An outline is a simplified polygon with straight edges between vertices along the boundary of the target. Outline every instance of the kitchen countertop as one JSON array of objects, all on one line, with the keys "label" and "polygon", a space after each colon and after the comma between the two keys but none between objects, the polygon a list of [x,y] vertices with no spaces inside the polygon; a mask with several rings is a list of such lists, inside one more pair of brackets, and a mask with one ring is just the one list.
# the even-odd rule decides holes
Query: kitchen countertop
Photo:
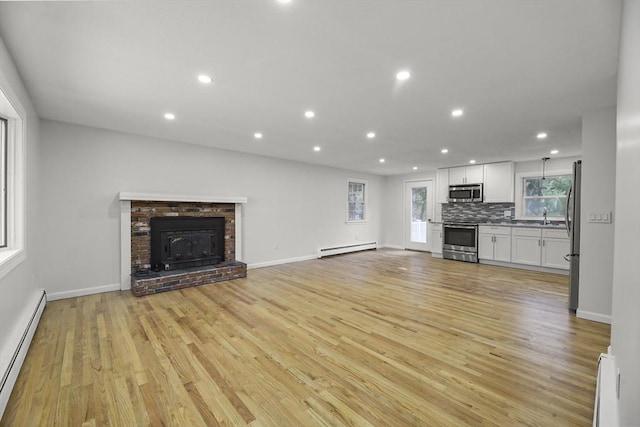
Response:
[{"label": "kitchen countertop", "polygon": [[[478,222],[477,224],[480,226],[491,226],[514,227],[537,228],[560,229],[566,229],[565,223],[556,223],[544,225],[539,223],[534,223],[530,222],[526,223],[520,222],[505,221],[505,222],[496,223],[486,222]],[[428,221],[432,224],[442,224],[450,221]],[[454,220],[449,222],[455,222]]]},{"label": "kitchen countertop", "polygon": [[549,224],[545,225],[537,223],[525,223],[511,222],[491,223],[484,223],[479,223],[479,225],[486,226],[496,226],[513,227],[536,228],[561,229],[563,230],[567,228],[564,223],[560,224]]}]

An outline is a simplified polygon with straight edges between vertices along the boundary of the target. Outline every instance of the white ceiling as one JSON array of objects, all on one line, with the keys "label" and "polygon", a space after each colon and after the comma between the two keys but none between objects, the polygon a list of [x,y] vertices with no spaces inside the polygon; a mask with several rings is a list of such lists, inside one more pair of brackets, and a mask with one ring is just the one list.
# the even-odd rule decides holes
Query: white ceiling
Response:
[{"label": "white ceiling", "polygon": [[[0,7],[0,35],[12,55],[40,116],[48,119],[384,175],[411,173],[414,165],[422,170],[464,164],[473,158],[480,163],[504,160],[531,160],[546,156],[553,147],[563,156],[580,154],[581,113],[614,105],[621,6],[618,0],[422,0],[294,0],[285,6],[274,0],[191,1],[1,2]],[[394,77],[400,69],[410,69],[411,78],[399,84]],[[199,73],[211,74],[214,80],[208,87],[196,81]],[[464,108],[464,117],[453,119],[449,113],[454,107]],[[535,136],[542,129],[550,135],[545,141],[537,140]],[[310,120],[303,116],[305,109],[313,109],[317,116]],[[177,116],[171,123],[162,117],[169,110]],[[370,129],[378,135],[370,141],[365,135]],[[260,141],[252,137],[258,131],[265,135]]]}]

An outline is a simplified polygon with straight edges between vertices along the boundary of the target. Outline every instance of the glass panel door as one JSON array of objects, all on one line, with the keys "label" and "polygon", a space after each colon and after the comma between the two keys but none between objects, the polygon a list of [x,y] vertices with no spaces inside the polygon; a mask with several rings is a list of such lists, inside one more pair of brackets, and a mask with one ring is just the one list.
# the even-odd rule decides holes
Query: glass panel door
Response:
[{"label": "glass panel door", "polygon": [[406,182],[405,189],[405,248],[415,250],[430,251],[431,247],[429,223],[433,215],[433,184],[431,180]]}]

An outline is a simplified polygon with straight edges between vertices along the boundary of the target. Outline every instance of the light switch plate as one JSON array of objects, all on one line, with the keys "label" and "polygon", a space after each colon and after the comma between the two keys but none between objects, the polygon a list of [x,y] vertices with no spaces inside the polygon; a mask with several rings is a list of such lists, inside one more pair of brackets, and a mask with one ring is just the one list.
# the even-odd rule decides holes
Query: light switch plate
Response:
[{"label": "light switch plate", "polygon": [[591,223],[611,223],[612,221],[612,211],[609,211],[605,212],[589,212],[588,215],[588,222]]}]

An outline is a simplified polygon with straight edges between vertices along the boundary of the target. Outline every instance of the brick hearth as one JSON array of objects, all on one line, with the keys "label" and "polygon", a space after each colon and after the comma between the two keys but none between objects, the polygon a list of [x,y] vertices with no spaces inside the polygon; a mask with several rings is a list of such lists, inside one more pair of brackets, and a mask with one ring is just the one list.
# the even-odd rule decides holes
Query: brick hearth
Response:
[{"label": "brick hearth", "polygon": [[246,277],[246,264],[238,261],[228,261],[214,266],[206,267],[198,267],[180,270],[173,270],[169,272],[150,272],[147,274],[138,274],[132,275],[132,293],[136,296],[142,296],[174,290],[195,286],[204,285],[229,280]]}]

